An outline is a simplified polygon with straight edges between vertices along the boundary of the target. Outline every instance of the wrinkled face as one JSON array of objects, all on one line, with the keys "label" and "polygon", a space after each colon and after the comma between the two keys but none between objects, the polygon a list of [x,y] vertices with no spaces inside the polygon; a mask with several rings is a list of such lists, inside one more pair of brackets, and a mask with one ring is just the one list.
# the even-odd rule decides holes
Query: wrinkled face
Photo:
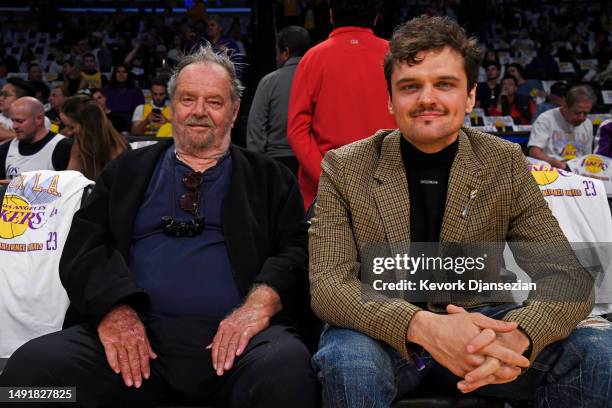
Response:
[{"label": "wrinkled face", "polygon": [[174,137],[178,149],[191,153],[214,147],[224,148],[229,146],[231,129],[237,116],[240,102],[232,102],[231,95],[230,75],[220,65],[212,64],[193,64],[186,67],[181,71],[177,81],[175,93],[172,99]]},{"label": "wrinkled face", "polygon": [[106,109],[106,98],[102,92],[95,92],[92,96],[92,97],[97,104],[104,110]]},{"label": "wrinkled face", "polygon": [[95,61],[95,58],[91,57],[91,56],[84,57],[83,64],[84,69],[89,70],[95,70],[97,69]]},{"label": "wrinkled face", "polygon": [[28,72],[29,76],[29,80],[38,81],[42,81],[43,79],[43,73],[41,68],[37,65],[30,67]]},{"label": "wrinkled face", "polygon": [[116,78],[118,82],[126,82],[128,78],[128,71],[126,67],[121,66],[116,68]]},{"label": "wrinkled face", "polygon": [[14,86],[10,84],[6,84],[2,87],[2,91],[0,93],[0,110],[5,116],[10,117],[9,109],[11,105],[17,98],[16,90]]},{"label": "wrinkled face", "polygon": [[79,136],[81,132],[81,126],[74,120],[68,116],[63,113],[60,113],[60,119],[64,126],[62,133],[64,136],[73,137]]},{"label": "wrinkled face", "polygon": [[391,83],[392,95],[389,101],[389,111],[393,114],[402,133],[414,146],[427,153],[437,152],[455,141],[459,130],[463,123],[465,113],[471,112],[475,102],[475,86],[469,93],[467,89],[467,79],[461,55],[447,47],[439,51],[430,50],[420,52],[416,58],[422,61],[412,67],[406,63],[396,64],[391,75]]},{"label": "wrinkled face", "polygon": [[165,102],[167,96],[166,92],[166,88],[165,86],[157,85],[153,85],[151,88],[151,94],[154,105],[159,106],[163,106]]},{"label": "wrinkled face", "polygon": [[220,24],[213,20],[208,21],[207,31],[207,35],[211,38],[216,38],[222,34],[222,28]]},{"label": "wrinkled face", "polygon": [[59,111],[65,100],[66,99],[61,89],[59,88],[53,88],[50,93],[48,100],[50,105],[55,111]]},{"label": "wrinkled face", "polygon": [[493,80],[498,78],[499,76],[499,71],[496,65],[489,65],[486,69],[486,75],[488,80]]},{"label": "wrinkled face", "polygon": [[565,103],[561,108],[561,112],[566,121],[573,126],[578,126],[584,122],[587,118],[587,116],[590,112],[593,104],[587,100],[580,100],[582,101],[577,101],[569,108]]},{"label": "wrinkled face", "polygon": [[502,81],[502,88],[508,96],[514,96],[516,93],[517,87],[515,81],[511,79],[507,78]]},{"label": "wrinkled face", "polygon": [[23,142],[28,143],[33,140],[39,130],[44,127],[44,114],[33,115],[29,108],[20,103],[16,103],[11,106],[10,110],[11,118],[13,122],[13,130],[15,131],[17,139]]}]

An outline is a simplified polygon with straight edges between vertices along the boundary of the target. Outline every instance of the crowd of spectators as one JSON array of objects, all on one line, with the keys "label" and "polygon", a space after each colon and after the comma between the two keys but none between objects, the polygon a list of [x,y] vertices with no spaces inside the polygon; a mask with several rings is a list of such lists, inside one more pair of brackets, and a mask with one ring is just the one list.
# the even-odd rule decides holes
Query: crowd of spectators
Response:
[{"label": "crowd of spectators", "polygon": [[[51,9],[37,19],[15,14],[15,21],[8,21],[2,27],[2,40],[0,44],[0,86],[4,85],[9,77],[17,77],[28,81],[38,99],[45,104],[50,117],[54,118],[57,125],[59,102],[56,96],[49,98],[52,89],[57,89],[65,98],[79,93],[91,94],[92,90],[101,89],[106,99],[107,108],[128,125],[120,127],[129,132],[135,108],[144,104],[152,83],[168,76],[180,57],[200,44],[211,42],[216,49],[226,48],[231,49],[241,80],[251,52],[251,40],[247,34],[248,16],[221,16],[198,12],[195,6],[187,13],[173,14],[171,7],[163,13],[155,14],[118,12],[113,14],[63,13]],[[87,28],[82,24],[87,20]]]},{"label": "crowd of spectators", "polygon": [[[260,78],[270,71],[256,64],[260,59],[255,56],[273,45],[263,40],[255,41],[253,30],[254,17],[243,14],[210,14],[206,8],[219,6],[218,2],[195,1],[186,13],[175,13],[171,6],[157,13],[130,13],[120,10],[111,14],[87,13],[61,13],[54,8],[41,9],[37,18],[30,19],[17,15],[3,26],[0,44],[0,106],[4,113],[0,118],[0,141],[15,137],[7,114],[11,101],[20,96],[33,95],[44,104],[49,130],[71,136],[70,127],[61,121],[60,112],[66,98],[83,92],[94,98],[117,131],[136,136],[172,136],[170,103],[165,84],[172,69],[180,58],[199,44],[209,42],[217,49],[229,49],[239,78],[246,86],[245,106],[232,133],[234,142],[245,145],[248,109]],[[510,2],[388,0],[373,25],[374,35],[387,39],[395,26],[417,15],[444,15],[456,19],[477,37],[483,51],[476,98],[478,107],[488,116],[512,116],[515,125],[531,125],[544,110],[561,106],[565,92],[574,85],[587,82],[594,91],[597,99],[590,113],[608,113],[611,101],[604,101],[601,90],[612,89],[612,19],[602,9],[602,2],[589,3],[576,20],[577,5],[572,2],[529,4]],[[272,6],[276,33],[287,27],[300,27],[307,31],[313,47],[327,39],[334,28],[328,0],[276,0]],[[87,32],[82,22],[87,20]]]}]

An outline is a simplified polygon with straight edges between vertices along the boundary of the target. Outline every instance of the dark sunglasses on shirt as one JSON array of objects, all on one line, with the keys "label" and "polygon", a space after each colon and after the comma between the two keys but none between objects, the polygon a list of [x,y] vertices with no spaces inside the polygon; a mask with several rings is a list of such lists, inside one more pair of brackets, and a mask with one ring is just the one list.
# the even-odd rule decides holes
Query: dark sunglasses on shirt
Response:
[{"label": "dark sunglasses on shirt", "polygon": [[179,207],[184,211],[196,217],[189,221],[177,221],[171,216],[164,216],[161,220],[161,225],[165,233],[174,237],[192,237],[202,233],[205,226],[205,217],[198,216],[200,209],[200,186],[203,180],[203,174],[200,172],[186,172],[181,180],[183,184],[189,191],[183,194],[179,198]]}]

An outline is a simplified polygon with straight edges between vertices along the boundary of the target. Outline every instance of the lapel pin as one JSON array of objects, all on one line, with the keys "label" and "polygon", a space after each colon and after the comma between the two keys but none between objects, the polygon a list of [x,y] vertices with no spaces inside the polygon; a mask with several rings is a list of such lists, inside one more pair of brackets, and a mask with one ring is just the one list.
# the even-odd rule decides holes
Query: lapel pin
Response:
[{"label": "lapel pin", "polygon": [[478,191],[479,190],[475,189],[471,191],[469,196],[469,200],[462,212],[461,215],[462,218],[466,218],[468,216],[469,210],[471,206],[474,199],[476,198]]}]

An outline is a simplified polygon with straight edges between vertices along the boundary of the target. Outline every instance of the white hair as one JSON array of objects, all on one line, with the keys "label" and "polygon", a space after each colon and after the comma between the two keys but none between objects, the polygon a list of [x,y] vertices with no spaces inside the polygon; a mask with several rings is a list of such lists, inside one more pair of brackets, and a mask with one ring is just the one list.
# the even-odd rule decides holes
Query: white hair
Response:
[{"label": "white hair", "polygon": [[174,70],[168,82],[168,93],[173,99],[176,88],[178,77],[181,71],[186,67],[193,64],[218,64],[227,72],[230,77],[231,91],[231,97],[233,102],[239,101],[245,88],[237,77],[234,63],[231,60],[229,50],[225,49],[219,52],[215,51],[209,43],[201,46],[192,53],[183,57]]}]

